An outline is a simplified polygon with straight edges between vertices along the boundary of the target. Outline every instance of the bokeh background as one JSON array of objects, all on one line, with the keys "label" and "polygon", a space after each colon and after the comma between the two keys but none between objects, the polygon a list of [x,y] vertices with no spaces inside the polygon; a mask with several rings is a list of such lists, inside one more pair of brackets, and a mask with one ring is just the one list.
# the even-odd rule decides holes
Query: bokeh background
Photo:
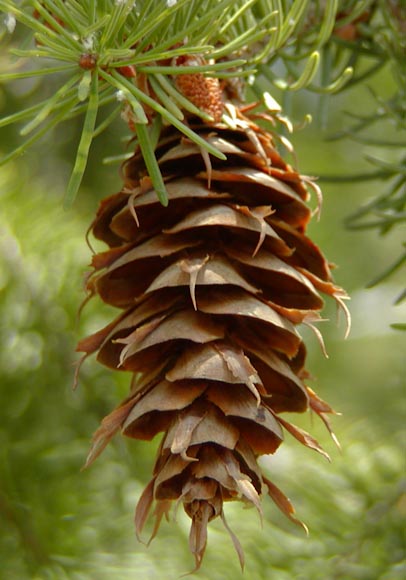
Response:
[{"label": "bokeh background", "polygon": [[[133,521],[134,506],[151,473],[157,441],[143,443],[117,438],[91,468],[81,472],[92,434],[101,420],[126,394],[130,377],[103,369],[91,358],[83,365],[77,390],[72,391],[77,340],[104,325],[112,314],[107,307],[91,300],[78,321],[77,310],[83,299],[83,278],[92,255],[83,238],[100,199],[120,189],[119,166],[103,166],[102,159],[125,151],[125,126],[119,121],[95,142],[80,197],[71,211],[63,211],[61,202],[78,141],[80,122],[65,123],[24,156],[0,169],[0,574],[1,580],[85,580],[174,579],[194,568],[188,549],[188,519],[179,510],[176,520],[163,524],[159,535],[149,547],[135,541]],[[339,451],[318,421],[309,416],[290,418],[315,435],[332,457],[332,464],[289,438],[275,456],[261,459],[275,483],[287,493],[310,530],[309,537],[281,515],[269,499],[264,498],[264,522],[262,530],[256,512],[231,504],[227,506],[228,522],[241,541],[247,557],[243,576],[228,535],[218,522],[211,523],[206,557],[198,577],[202,580],[339,580],[400,580],[406,577],[405,548],[406,487],[405,474],[406,334],[392,329],[390,323],[405,321],[406,306],[392,306],[405,284],[404,270],[372,290],[365,285],[398,256],[403,234],[399,229],[381,238],[373,231],[346,231],[343,219],[388,185],[381,181],[358,183],[320,183],[325,194],[321,221],[312,223],[309,233],[337,267],[335,279],[350,292],[353,331],[344,342],[344,320],[337,325],[334,305],[327,303],[323,330],[329,358],[325,360],[314,335],[304,329],[309,351],[308,367],[314,377],[310,385],[343,416],[332,419],[343,450]],[[364,147],[349,140],[327,142],[326,137],[349,122],[344,111],[360,112],[375,106],[367,87],[362,86],[331,100],[326,126],[321,128],[318,99],[302,91],[292,102],[292,119],[299,121],[310,111],[315,121],[293,135],[300,171],[311,175],[350,174],[367,169]],[[22,81],[0,89],[0,107],[2,115],[40,99],[34,82]],[[20,139],[16,130],[1,130],[1,152],[9,151]],[[387,70],[373,81],[384,94],[394,90]],[[368,152],[395,161],[396,153],[369,147]],[[54,90],[51,82],[41,87],[41,96]],[[384,130],[397,136],[394,128]]]}]

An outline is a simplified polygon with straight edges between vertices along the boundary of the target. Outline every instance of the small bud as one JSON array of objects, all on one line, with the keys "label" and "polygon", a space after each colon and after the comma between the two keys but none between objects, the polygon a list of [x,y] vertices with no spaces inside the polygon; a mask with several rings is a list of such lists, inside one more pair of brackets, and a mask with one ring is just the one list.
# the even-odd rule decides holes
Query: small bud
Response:
[{"label": "small bud", "polygon": [[122,102],[126,99],[126,97],[124,91],[120,90],[118,90],[115,94],[117,101]]},{"label": "small bud", "polygon": [[97,59],[96,55],[92,54],[85,53],[80,56],[79,63],[79,65],[82,69],[87,70],[94,70],[97,64]]},{"label": "small bud", "polygon": [[90,35],[84,38],[83,38],[82,42],[84,49],[88,52],[92,52],[92,51],[94,47],[94,41],[95,39],[94,34],[90,34]]},{"label": "small bud", "polygon": [[16,21],[15,17],[11,13],[7,13],[4,19],[4,23],[6,28],[7,28],[7,30],[11,35],[14,31],[16,26]]}]

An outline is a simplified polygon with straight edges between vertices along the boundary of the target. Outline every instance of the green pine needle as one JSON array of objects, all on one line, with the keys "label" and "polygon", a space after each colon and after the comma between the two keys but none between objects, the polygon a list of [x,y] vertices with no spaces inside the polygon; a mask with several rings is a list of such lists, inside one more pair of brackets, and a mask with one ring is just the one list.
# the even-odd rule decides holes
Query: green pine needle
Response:
[{"label": "green pine needle", "polygon": [[78,148],[75,162],[73,170],[67,189],[64,200],[64,208],[69,209],[72,205],[75,199],[80,186],[87,163],[88,155],[92,141],[95,128],[98,109],[99,94],[98,91],[98,76],[96,69],[92,76],[87,110],[83,126],[83,130]]},{"label": "green pine needle", "polygon": [[80,76],[78,72],[77,74],[72,76],[53,96],[46,100],[41,110],[34,116],[32,120],[21,129],[20,135],[24,136],[28,134],[44,121],[54,110],[60,107],[64,99],[70,100],[74,92],[72,88],[77,82]]},{"label": "green pine needle", "polygon": [[139,145],[150,177],[156,193],[161,204],[166,207],[168,204],[168,196],[162,176],[151,144],[147,127],[143,124],[136,124],[135,126]]}]

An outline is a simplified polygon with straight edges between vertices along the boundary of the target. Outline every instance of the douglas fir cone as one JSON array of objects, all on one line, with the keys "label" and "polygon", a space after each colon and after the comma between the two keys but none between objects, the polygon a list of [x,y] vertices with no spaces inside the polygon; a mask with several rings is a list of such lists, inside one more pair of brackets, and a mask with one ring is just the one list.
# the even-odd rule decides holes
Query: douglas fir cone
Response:
[{"label": "douglas fir cone", "polygon": [[315,411],[328,426],[325,414],[333,412],[306,384],[305,347],[296,325],[318,321],[323,302],[320,293],[331,295],[342,307],[345,293],[332,282],[329,265],[317,246],[304,233],[312,212],[307,205],[308,187],[318,188],[286,163],[275,148],[273,133],[278,114],[256,112],[255,106],[236,106],[221,91],[217,80],[194,74],[177,76],[176,88],[213,118],[211,124],[189,115],[188,126],[227,156],[225,162],[210,156],[173,127],[163,128],[155,152],[168,194],[169,206],[164,208],[158,201],[139,148],[123,167],[124,189],[102,202],[92,226],[93,235],[106,243],[110,249],[94,256],[87,290],[123,312],[107,327],[80,342],[78,349],[88,355],[97,351],[97,360],[113,369],[130,371],[134,378],[129,396],[105,419],[96,433],[87,464],[92,463],[118,429],[127,437],[148,440],[163,432],[152,477],[140,498],[136,510],[136,531],[139,536],[154,505],[154,536],[173,503],[181,502],[191,519],[190,548],[199,569],[206,547],[208,522],[219,516],[223,520],[243,565],[242,547],[224,519],[224,501],[237,500],[253,504],[261,514],[261,497],[265,490],[287,517],[300,524],[288,499],[261,471],[256,459],[261,455],[275,453],[288,431],[301,443],[326,455],[314,438],[282,417],[285,412]]}]

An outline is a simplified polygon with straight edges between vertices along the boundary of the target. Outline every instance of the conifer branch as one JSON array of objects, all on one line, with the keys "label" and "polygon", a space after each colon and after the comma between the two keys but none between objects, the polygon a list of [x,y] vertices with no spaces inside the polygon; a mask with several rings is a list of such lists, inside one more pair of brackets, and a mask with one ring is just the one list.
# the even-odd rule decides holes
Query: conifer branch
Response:
[{"label": "conifer branch", "polygon": [[[241,1],[229,0],[214,1],[179,0],[175,2],[145,0],[141,2],[108,0],[102,3],[97,1],[78,3],[74,0],[30,0],[23,4],[9,0],[0,0],[0,9],[4,14],[4,38],[8,36],[9,52],[19,58],[8,63],[10,68],[2,77],[4,82],[52,74],[60,83],[59,92],[66,86],[72,87],[69,106],[63,109],[57,99],[43,103],[45,112],[39,115],[36,106],[2,120],[3,125],[25,119],[30,127],[38,127],[38,138],[57,125],[86,109],[90,74],[101,76],[105,82],[98,83],[98,89],[109,104],[116,93],[125,106],[129,105],[137,120],[149,101],[148,85],[174,97],[176,90],[176,77],[192,71],[219,78],[255,78],[260,62],[262,67],[278,59],[284,59],[299,51],[299,59],[304,60],[303,71],[283,88],[296,90],[309,85],[317,72],[319,57],[315,50],[327,41],[334,26],[338,2],[330,3],[324,11],[321,1],[315,23],[313,2],[298,0],[288,3],[272,0]],[[91,143],[95,135],[89,133],[85,122],[81,142],[88,141],[89,146],[80,152],[81,168],[72,178],[66,199],[73,202],[82,177]],[[37,140],[31,138],[4,157],[0,164],[14,159]],[[171,106],[160,101],[167,122],[180,117]],[[122,99],[122,95],[128,95],[128,82],[146,97]],[[101,125],[105,115],[112,121],[112,112],[105,113],[103,101],[99,93],[99,116]],[[24,47],[19,47],[18,33],[21,28],[24,36]],[[192,55],[196,55],[196,61],[181,63]],[[178,105],[186,99],[178,91]],[[206,112],[193,110],[204,119]],[[302,55],[300,46],[306,44],[306,51]],[[16,45],[12,34],[16,25]],[[157,174],[155,185],[161,188]],[[209,152],[209,145],[199,143]],[[61,63],[50,68],[50,62]],[[143,86],[137,81],[144,76]],[[28,32],[32,42],[26,43]],[[48,126],[42,126],[49,116]],[[78,100],[72,97],[76,90]],[[349,76],[345,72],[343,82]],[[314,36],[316,25],[319,32]]]}]

